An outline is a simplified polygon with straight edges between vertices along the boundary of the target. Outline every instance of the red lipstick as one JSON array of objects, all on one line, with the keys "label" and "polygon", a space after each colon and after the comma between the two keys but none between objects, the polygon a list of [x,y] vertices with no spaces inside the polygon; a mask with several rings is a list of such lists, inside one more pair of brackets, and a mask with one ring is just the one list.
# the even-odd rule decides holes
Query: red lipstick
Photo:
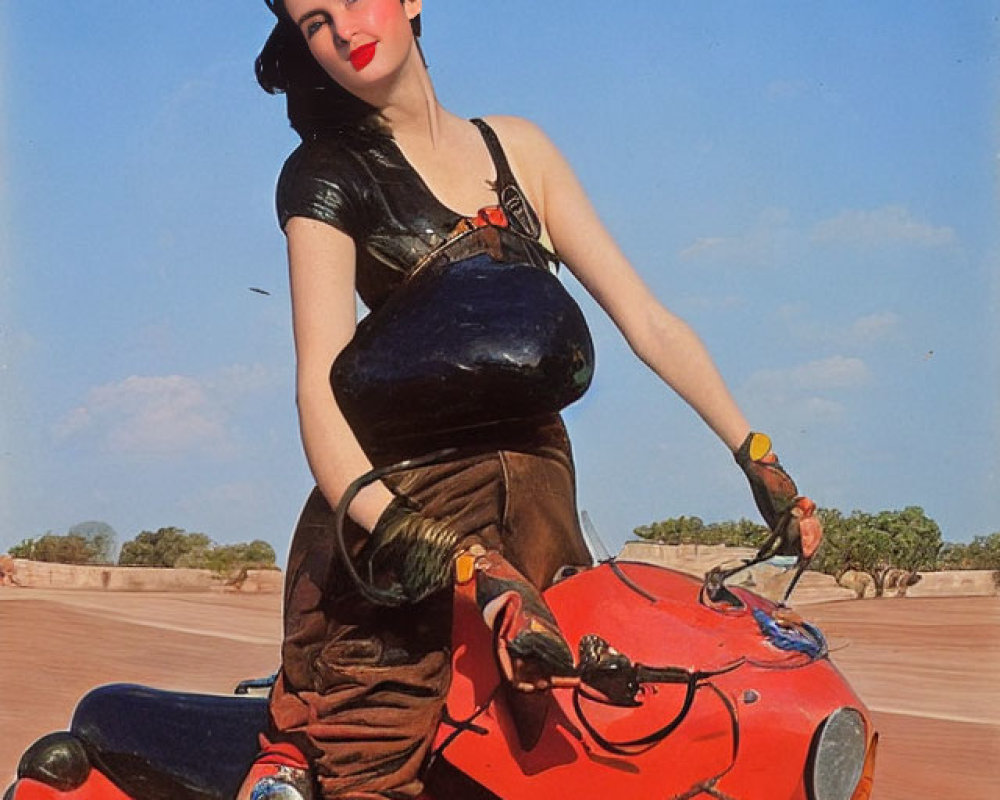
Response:
[{"label": "red lipstick", "polygon": [[352,50],[349,55],[350,62],[356,71],[360,71],[366,67],[374,58],[376,50],[377,42],[373,42],[360,46]]}]

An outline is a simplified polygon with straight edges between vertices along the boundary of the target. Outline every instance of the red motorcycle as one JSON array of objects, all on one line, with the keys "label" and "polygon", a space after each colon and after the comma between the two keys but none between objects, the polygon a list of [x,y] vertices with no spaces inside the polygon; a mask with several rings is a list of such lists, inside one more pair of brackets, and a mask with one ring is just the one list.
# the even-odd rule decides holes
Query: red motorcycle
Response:
[{"label": "red motorcycle", "polygon": [[[830,660],[822,633],[785,607],[726,581],[739,570],[712,570],[704,581],[666,568],[607,558],[591,569],[566,569],[544,595],[568,641],[607,651],[608,640],[630,657],[620,659],[620,674],[600,692],[585,682],[571,688],[556,688],[532,700],[530,733],[502,687],[491,635],[471,594],[460,584],[456,587],[453,629],[453,679],[427,771],[427,800],[524,800],[553,797],[671,800],[869,800],[878,738],[870,714]],[[93,690],[78,703],[69,730],[44,736],[25,753],[4,800],[226,800],[234,798],[259,749],[258,736],[267,726],[266,698],[185,694],[127,685],[109,685]],[[281,800],[303,796],[284,783],[265,797]],[[436,775],[449,774],[448,794],[435,793]],[[385,473],[377,470],[355,485],[353,492]],[[751,563],[762,561],[773,551],[772,540]],[[796,579],[806,563],[800,556]],[[463,788],[456,795],[455,775]]]}]

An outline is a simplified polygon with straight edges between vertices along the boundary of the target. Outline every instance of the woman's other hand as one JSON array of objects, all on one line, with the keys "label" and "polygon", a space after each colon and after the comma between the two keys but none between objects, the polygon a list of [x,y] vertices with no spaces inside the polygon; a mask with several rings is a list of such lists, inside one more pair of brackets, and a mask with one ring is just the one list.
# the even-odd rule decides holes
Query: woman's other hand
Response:
[{"label": "woman's other hand", "polygon": [[799,494],[796,484],[782,466],[772,448],[770,439],[767,435],[757,432],[750,432],[734,454],[734,458],[748,479],[755,502],[768,527],[780,537],[777,554],[800,555],[809,558],[816,552],[822,539],[822,526],[815,514],[816,507],[812,500]]},{"label": "woman's other hand", "polygon": [[395,576],[408,602],[415,603],[451,585],[453,580],[453,564],[459,538],[447,521],[429,518],[423,514],[405,497],[397,496],[381,514],[357,560],[367,579],[374,583],[386,575]]}]

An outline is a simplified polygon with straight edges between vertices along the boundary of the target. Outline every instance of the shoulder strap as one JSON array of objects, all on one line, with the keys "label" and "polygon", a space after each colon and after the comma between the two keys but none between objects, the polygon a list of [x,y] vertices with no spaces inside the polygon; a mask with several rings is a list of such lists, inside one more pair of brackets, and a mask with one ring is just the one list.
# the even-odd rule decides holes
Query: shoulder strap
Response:
[{"label": "shoulder strap", "polygon": [[479,130],[487,147],[497,172],[497,188],[511,184],[517,184],[501,144],[494,130],[482,118],[473,118],[471,121]]},{"label": "shoulder strap", "polygon": [[501,144],[494,130],[483,119],[475,118],[470,120],[480,131],[496,169],[497,175],[495,188],[502,208],[514,224],[526,235],[536,239],[541,235],[541,224],[514,176]]}]

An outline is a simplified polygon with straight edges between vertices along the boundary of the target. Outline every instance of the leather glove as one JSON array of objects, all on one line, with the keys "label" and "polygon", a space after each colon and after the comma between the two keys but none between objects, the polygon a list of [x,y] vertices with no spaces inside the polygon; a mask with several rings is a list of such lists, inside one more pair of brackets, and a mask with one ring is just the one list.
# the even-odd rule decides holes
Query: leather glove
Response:
[{"label": "leather glove", "polygon": [[770,438],[765,434],[751,431],[734,455],[736,461],[746,475],[756,504],[762,516],[771,530],[775,530],[782,516],[791,509],[799,493],[795,483],[782,467],[777,457],[772,450]]},{"label": "leather glove", "polygon": [[496,550],[487,550],[481,545],[475,544],[458,556],[457,581],[461,586],[474,582],[475,601],[487,625],[493,632],[499,666],[509,684],[519,691],[531,692],[560,684],[561,679],[572,678],[575,684],[576,670],[572,652],[551,612],[539,591]]},{"label": "leather glove", "polygon": [[358,558],[361,565],[373,581],[377,576],[394,575],[407,602],[416,603],[453,584],[453,564],[458,538],[447,521],[433,519],[426,516],[405,497],[397,496],[381,514]]},{"label": "leather glove", "polygon": [[803,555],[808,558],[816,552],[822,538],[822,528],[818,519],[814,514],[816,506],[809,498],[799,495],[796,484],[783,468],[771,448],[770,438],[765,434],[751,431],[733,456],[747,477],[756,505],[769,528],[780,537],[778,553]]}]

